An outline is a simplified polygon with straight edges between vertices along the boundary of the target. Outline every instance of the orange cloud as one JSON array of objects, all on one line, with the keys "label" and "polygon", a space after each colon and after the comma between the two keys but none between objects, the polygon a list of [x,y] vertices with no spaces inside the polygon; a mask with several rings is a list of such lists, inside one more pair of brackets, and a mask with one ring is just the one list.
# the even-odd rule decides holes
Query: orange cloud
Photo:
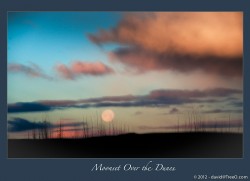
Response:
[{"label": "orange cloud", "polygon": [[112,42],[127,45],[126,48],[120,48],[111,53],[111,58],[128,66],[136,68],[140,71],[157,70],[164,70],[168,69],[183,72],[193,71],[198,69],[217,74],[223,74],[224,70],[226,75],[241,76],[242,70],[243,34],[243,22],[242,13],[238,12],[158,12],[154,13],[127,13],[115,28],[108,30],[101,30],[96,34],[89,35],[90,40],[99,45]]},{"label": "orange cloud", "polygon": [[152,50],[159,53],[172,52],[184,54],[190,54],[203,55],[205,54],[219,56],[241,56],[243,48],[243,36],[242,32],[243,28],[243,22],[242,13],[236,12],[186,12],[182,13],[178,12],[158,12],[154,13],[129,13],[123,18],[117,27],[109,31],[102,30],[96,35],[90,35],[90,39],[97,43],[114,42],[119,42],[123,44],[134,44],[149,50]]}]

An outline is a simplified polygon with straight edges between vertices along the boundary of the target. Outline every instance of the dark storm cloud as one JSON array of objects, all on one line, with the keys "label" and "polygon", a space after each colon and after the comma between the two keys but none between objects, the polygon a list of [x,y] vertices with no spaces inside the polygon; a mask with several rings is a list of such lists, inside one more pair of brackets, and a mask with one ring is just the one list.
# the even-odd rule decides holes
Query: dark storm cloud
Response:
[{"label": "dark storm cloud", "polygon": [[20,103],[8,104],[8,113],[28,112],[47,111],[51,111],[56,109],[77,108],[103,107],[163,107],[171,105],[178,105],[190,103],[215,103],[219,101],[222,102],[217,98],[222,98],[229,97],[235,95],[241,95],[242,91],[237,89],[215,88],[216,89],[196,90],[152,90],[149,94],[145,95],[134,95],[114,96],[94,98],[77,100],[60,100],[62,101],[54,100],[42,100],[34,102]]},{"label": "dark storm cloud", "polygon": [[[96,44],[101,45],[108,43],[114,43],[123,45],[110,53],[111,59],[140,72],[144,72],[154,70],[171,70],[185,73],[200,70],[206,73],[214,74],[224,76],[230,76],[242,77],[242,71],[243,34],[243,22],[242,13],[236,12],[154,12],[150,13],[127,13],[114,28],[106,30],[101,29],[98,33],[88,35],[89,39]],[[121,48],[124,44],[127,48]]]}]

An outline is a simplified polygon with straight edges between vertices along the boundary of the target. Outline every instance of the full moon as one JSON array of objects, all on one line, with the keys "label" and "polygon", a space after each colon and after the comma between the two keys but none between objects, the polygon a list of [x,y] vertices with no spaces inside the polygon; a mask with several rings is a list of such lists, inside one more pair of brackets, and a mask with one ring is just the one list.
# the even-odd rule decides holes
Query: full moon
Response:
[{"label": "full moon", "polygon": [[103,111],[101,116],[103,121],[107,122],[111,122],[114,118],[114,112],[111,110],[106,110],[104,111]]}]

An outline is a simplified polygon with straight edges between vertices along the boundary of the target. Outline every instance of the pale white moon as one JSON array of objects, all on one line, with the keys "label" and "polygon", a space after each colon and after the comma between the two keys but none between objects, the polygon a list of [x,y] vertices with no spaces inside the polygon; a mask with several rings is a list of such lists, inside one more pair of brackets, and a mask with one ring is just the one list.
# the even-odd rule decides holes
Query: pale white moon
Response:
[{"label": "pale white moon", "polygon": [[114,118],[114,112],[111,110],[106,110],[104,111],[103,111],[101,116],[103,121],[107,122],[111,122]]}]

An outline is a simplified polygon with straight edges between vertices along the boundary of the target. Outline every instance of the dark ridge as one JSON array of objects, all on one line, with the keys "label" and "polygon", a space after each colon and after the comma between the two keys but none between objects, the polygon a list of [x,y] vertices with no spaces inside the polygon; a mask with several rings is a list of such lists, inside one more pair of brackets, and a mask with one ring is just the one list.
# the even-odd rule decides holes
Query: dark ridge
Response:
[{"label": "dark ridge", "polygon": [[22,139],[24,140],[16,139],[8,139],[8,157],[11,158],[241,158],[243,155],[243,150],[242,146],[243,136],[239,133],[223,133],[191,132],[189,133],[162,133],[140,134],[135,134],[133,133],[115,136],[111,136],[95,137],[83,139],[50,139],[34,140]]}]

